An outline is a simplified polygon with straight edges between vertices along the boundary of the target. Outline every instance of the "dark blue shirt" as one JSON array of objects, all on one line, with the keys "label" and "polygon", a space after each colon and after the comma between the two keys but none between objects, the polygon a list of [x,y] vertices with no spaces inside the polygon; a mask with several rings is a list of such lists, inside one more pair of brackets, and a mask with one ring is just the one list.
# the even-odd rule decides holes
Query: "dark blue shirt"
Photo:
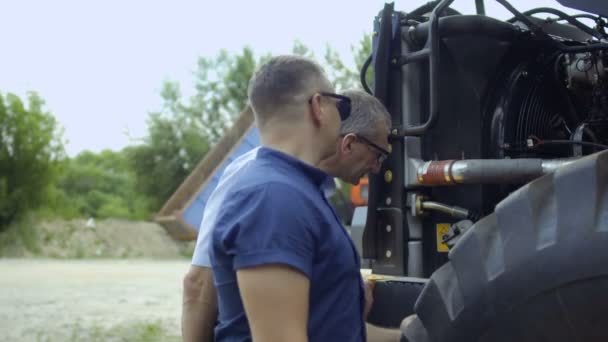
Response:
[{"label": "dark blue shirt", "polygon": [[246,166],[248,170],[231,185],[213,228],[211,258],[216,288],[218,292],[219,322],[215,330],[216,342],[251,341],[251,335],[237,285],[236,270],[267,264],[281,264],[291,266],[306,275],[310,280],[308,333],[310,342],[345,341],[365,341],[365,328],[363,320],[364,295],[360,271],[359,257],[351,240],[322,192],[322,185],[328,176],[321,171],[281,152],[267,148],[261,148],[255,161]]}]

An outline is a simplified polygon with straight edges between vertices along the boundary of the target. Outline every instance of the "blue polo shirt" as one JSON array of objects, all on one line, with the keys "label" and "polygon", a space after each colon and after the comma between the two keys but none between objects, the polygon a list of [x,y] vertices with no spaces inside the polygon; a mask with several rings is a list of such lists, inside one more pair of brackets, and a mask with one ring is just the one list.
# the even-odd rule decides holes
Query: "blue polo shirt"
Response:
[{"label": "blue polo shirt", "polygon": [[211,258],[215,284],[218,292],[219,322],[215,330],[216,342],[251,341],[251,335],[236,281],[236,270],[268,264],[281,264],[290,266],[300,271],[310,279],[308,335],[310,342],[343,341],[365,341],[365,327],[363,319],[364,295],[360,271],[359,257],[351,240],[323,193],[323,184],[328,176],[320,170],[278,151],[263,147],[258,151],[256,159],[245,166],[244,174],[227,187],[224,202],[213,224]]}]

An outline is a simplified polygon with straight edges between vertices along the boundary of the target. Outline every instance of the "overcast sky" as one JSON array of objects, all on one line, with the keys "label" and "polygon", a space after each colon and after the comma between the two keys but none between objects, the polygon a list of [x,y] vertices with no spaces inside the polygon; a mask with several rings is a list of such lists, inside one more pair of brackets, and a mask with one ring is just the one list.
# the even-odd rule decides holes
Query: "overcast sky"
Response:
[{"label": "overcast sky", "polygon": [[[0,0],[3,15],[0,24],[2,48],[0,55],[0,93],[12,92],[22,96],[29,90],[37,91],[47,102],[47,109],[52,112],[65,129],[65,136],[68,140],[67,151],[71,157],[83,150],[119,149],[130,143],[125,131],[135,138],[145,135],[147,112],[160,109],[159,89],[164,80],[177,80],[186,93],[191,87],[198,56],[214,56],[223,48],[237,53],[247,44],[259,54],[267,52],[277,54],[289,52],[296,38],[321,55],[326,44],[330,43],[351,65],[350,46],[357,43],[365,32],[371,31],[374,16],[383,8],[384,0],[327,0],[277,1],[264,0],[234,1],[179,0],[169,1],[141,0],[67,1]],[[552,0],[511,0],[512,5],[521,10],[544,6],[552,6],[572,13],[577,11],[565,9]],[[497,3],[486,0],[487,15],[504,19],[512,16]],[[396,10],[409,11],[429,0],[396,0]],[[474,14],[474,0],[456,0],[453,7],[463,13]]]}]

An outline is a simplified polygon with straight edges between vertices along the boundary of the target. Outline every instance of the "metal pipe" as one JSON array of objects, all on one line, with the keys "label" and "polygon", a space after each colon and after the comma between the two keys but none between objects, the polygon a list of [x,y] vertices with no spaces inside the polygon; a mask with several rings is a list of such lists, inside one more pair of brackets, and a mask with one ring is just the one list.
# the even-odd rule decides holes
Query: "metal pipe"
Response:
[{"label": "metal pipe", "polygon": [[440,39],[439,32],[439,18],[441,14],[454,0],[442,0],[432,11],[429,18],[429,30],[425,48],[429,50],[428,54],[429,62],[429,103],[429,115],[425,123],[414,126],[409,126],[404,128],[404,134],[410,136],[420,136],[425,134],[428,130],[434,126],[439,116],[440,89],[439,70]]},{"label": "metal pipe", "polygon": [[580,158],[572,158],[568,159],[547,160],[543,160],[541,165],[543,170],[543,174],[546,174],[554,172],[561,167],[572,163],[578,160]]},{"label": "metal pipe", "polygon": [[420,164],[417,169],[417,185],[434,186],[461,184],[505,184],[524,183],[554,171],[563,166],[572,163],[579,158],[573,158],[571,159],[557,159],[553,160],[535,159],[495,159],[431,161]]},{"label": "metal pipe", "polygon": [[426,210],[431,210],[441,212],[446,214],[452,217],[461,219],[465,219],[469,218],[470,214],[468,210],[460,207],[446,205],[438,202],[428,201],[421,201],[421,208],[423,213]]}]

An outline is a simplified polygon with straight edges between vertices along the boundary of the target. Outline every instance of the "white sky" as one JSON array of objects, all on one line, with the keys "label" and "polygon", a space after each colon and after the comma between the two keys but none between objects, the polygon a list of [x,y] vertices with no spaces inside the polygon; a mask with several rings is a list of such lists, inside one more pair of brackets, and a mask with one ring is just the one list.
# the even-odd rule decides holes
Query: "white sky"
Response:
[{"label": "white sky", "polygon": [[[259,54],[270,52],[274,54],[289,53],[296,38],[321,56],[328,42],[351,65],[350,46],[357,43],[365,32],[371,32],[374,16],[383,8],[384,0],[300,0],[207,1],[203,0],[146,1],[140,0],[68,1],[0,0],[2,15],[0,26],[2,48],[0,54],[0,93],[12,92],[24,97],[27,90],[36,90],[47,103],[47,107],[65,129],[68,155],[73,156],[83,150],[120,149],[130,143],[125,131],[135,138],[145,135],[147,112],[161,109],[159,90],[164,80],[175,80],[181,83],[183,93],[189,93],[198,56],[215,56],[222,47],[236,53],[248,44]],[[551,6],[572,13],[578,12],[565,9],[552,0],[510,0],[520,12],[531,8]],[[485,0],[488,15],[504,19],[512,16],[495,1]],[[429,0],[395,0],[395,8],[401,11],[410,11]],[[452,7],[466,14],[474,13],[474,0],[456,0]]]}]

